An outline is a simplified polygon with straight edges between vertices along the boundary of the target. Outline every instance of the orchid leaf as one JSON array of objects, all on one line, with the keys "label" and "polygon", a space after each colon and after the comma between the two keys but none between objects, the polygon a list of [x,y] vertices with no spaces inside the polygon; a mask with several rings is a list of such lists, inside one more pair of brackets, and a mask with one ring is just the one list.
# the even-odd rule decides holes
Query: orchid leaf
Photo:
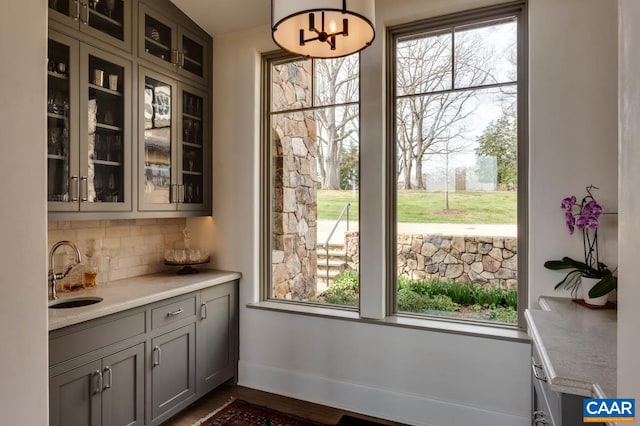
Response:
[{"label": "orchid leaf", "polygon": [[562,281],[559,282],[554,288],[554,291],[561,287],[570,290],[574,288],[578,283],[578,281],[581,275],[580,271],[573,270],[568,273],[567,274]]},{"label": "orchid leaf", "polygon": [[609,274],[605,275],[602,279],[591,288],[589,292],[589,297],[598,297],[603,296],[607,294],[617,288],[617,278],[613,276],[610,272]]},{"label": "orchid leaf", "polygon": [[553,270],[559,270],[571,268],[573,267],[569,264],[561,260],[552,260],[544,262],[544,266],[545,268]]}]

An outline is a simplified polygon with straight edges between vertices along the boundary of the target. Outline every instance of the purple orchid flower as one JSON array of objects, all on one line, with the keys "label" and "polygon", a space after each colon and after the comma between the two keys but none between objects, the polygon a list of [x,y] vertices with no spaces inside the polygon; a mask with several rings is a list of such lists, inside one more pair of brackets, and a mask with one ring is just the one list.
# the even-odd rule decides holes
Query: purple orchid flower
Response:
[{"label": "purple orchid flower", "polygon": [[594,200],[590,200],[592,201],[588,201],[582,208],[581,213],[581,215],[595,216],[593,217],[598,218],[603,212],[603,208]]},{"label": "purple orchid flower", "polygon": [[576,220],[576,227],[581,230],[586,228],[595,229],[598,227],[599,223],[598,219],[595,215],[590,215],[580,214]]},{"label": "purple orchid flower", "polygon": [[570,210],[565,211],[565,222],[569,232],[569,234],[573,235],[575,228],[575,218]]},{"label": "purple orchid flower", "polygon": [[562,200],[561,204],[561,208],[566,209],[564,210],[570,211],[576,203],[577,200],[575,196],[570,196],[572,197],[567,197]]}]

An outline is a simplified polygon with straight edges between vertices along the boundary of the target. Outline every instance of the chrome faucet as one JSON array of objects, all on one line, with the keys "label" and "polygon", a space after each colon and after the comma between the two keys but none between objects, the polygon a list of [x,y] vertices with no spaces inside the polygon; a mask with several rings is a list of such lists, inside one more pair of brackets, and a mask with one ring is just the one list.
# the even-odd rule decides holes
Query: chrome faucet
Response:
[{"label": "chrome faucet", "polygon": [[68,246],[72,248],[75,254],[75,260],[76,264],[81,263],[81,256],[79,251],[77,247],[73,242],[64,240],[66,241],[60,241],[54,244],[50,251],[49,264],[49,273],[48,279],[51,286],[52,299],[57,299],[56,288],[56,280],[62,279],[66,277],[75,265],[70,265],[67,270],[61,273],[55,273],[55,263],[54,256],[55,252],[59,247],[64,246]]}]

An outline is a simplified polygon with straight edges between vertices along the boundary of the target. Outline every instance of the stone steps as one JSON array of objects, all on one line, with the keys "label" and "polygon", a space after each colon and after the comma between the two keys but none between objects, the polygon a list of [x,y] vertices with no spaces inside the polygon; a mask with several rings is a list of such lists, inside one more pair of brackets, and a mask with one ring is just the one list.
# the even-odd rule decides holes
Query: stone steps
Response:
[{"label": "stone steps", "polygon": [[324,246],[319,244],[316,248],[317,258],[317,269],[318,291],[322,291],[332,284],[334,278],[342,272],[347,269],[346,256],[344,245],[338,244],[331,244],[328,246],[329,252],[325,250]]}]

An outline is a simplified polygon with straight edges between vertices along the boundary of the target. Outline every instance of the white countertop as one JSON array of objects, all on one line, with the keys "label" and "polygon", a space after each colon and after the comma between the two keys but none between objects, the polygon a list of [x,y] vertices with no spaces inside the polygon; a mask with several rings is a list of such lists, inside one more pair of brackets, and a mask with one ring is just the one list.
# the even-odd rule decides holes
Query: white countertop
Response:
[{"label": "white countertop", "polygon": [[166,272],[114,281],[102,286],[68,293],[58,293],[59,300],[80,297],[100,297],[104,299],[100,302],[92,305],[82,307],[62,309],[48,309],[48,327],[50,331],[126,310],[183,294],[235,280],[241,278],[241,274],[237,272],[210,270],[202,270],[198,273],[190,275],[177,275],[173,272]]},{"label": "white countertop", "polygon": [[541,361],[547,374],[549,387],[555,391],[589,397],[608,398],[616,398],[617,330],[617,311],[612,309],[590,309],[572,302],[571,299],[555,297],[541,297],[539,302],[542,310],[527,309],[525,315],[531,337],[540,350]]}]

